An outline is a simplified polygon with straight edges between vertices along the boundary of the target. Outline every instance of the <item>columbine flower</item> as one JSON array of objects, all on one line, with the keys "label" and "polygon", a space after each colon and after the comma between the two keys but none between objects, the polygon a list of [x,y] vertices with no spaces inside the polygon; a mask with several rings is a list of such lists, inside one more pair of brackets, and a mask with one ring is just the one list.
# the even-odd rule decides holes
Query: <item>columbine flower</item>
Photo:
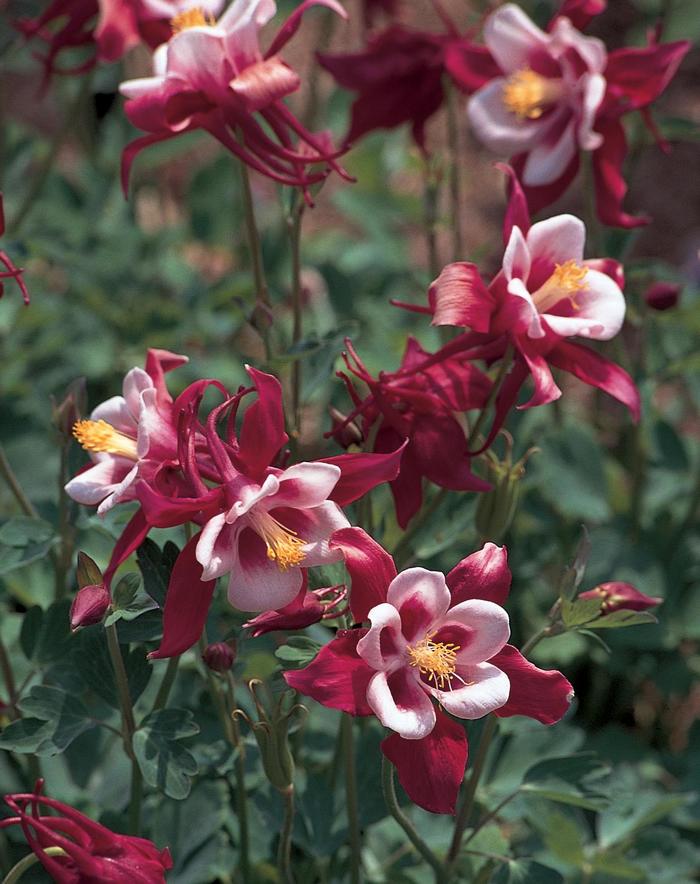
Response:
[{"label": "columbine flower", "polygon": [[348,376],[341,373],[355,404],[354,410],[341,422],[337,422],[331,434],[342,439],[345,427],[352,421],[361,420],[363,435],[367,439],[378,422],[374,445],[374,452],[394,451],[405,442],[401,471],[390,484],[399,524],[403,529],[421,508],[424,478],[449,490],[484,491],[491,487],[472,473],[465,427],[456,414],[484,406],[492,385],[486,375],[469,362],[448,359],[423,372],[417,370],[428,355],[413,338],[409,338],[400,368],[396,373],[382,372],[376,379],[371,376],[356,353],[350,341],[346,341],[347,353],[344,357],[350,372],[369,387],[369,395],[361,400]]},{"label": "columbine flower", "polygon": [[123,383],[123,395],[112,397],[95,408],[89,419],[76,421],[73,430],[75,438],[90,455],[95,464],[78,473],[65,487],[66,492],[77,502],[87,505],[98,505],[98,512],[101,516],[118,503],[134,499],[136,478],[177,455],[176,427],[172,415],[172,400],[165,385],[164,373],[186,362],[188,358],[160,350],[150,349],[148,353],[145,370],[135,367],[128,372]]},{"label": "columbine flower", "polygon": [[474,331],[448,344],[432,358],[434,362],[460,351],[463,358],[485,358],[492,361],[502,355],[509,341],[515,348],[515,367],[507,378],[497,402],[496,420],[488,437],[491,441],[514,403],[525,379],[531,374],[536,392],[523,407],[543,405],[562,395],[551,374],[550,365],[568,371],[586,383],[599,387],[625,404],[637,420],[639,416],[639,394],[630,376],[620,367],[569,338],[578,337],[607,341],[620,331],[625,313],[622,266],[610,259],[584,259],[585,224],[573,215],[560,215],[531,225],[520,185],[510,169],[503,167],[511,176],[511,194],[504,225],[505,251],[501,270],[487,287],[474,264],[466,263],[449,264],[430,288],[430,301],[434,325],[468,326]]},{"label": "columbine flower", "polygon": [[[34,793],[7,794],[3,799],[16,815],[0,820],[0,830],[15,825],[20,826],[30,848],[34,852],[51,879],[59,884],[75,884],[80,881],[100,881],[118,884],[165,884],[165,872],[173,867],[169,849],[159,850],[151,841],[138,837],[118,834],[99,824],[63,802],[42,795],[43,780],[38,780]],[[47,847],[61,847],[66,855],[53,856],[46,853]],[[44,808],[54,812],[42,814]]]},{"label": "columbine flower", "polygon": [[[6,252],[0,250],[0,264],[4,266],[5,270],[0,270],[0,299],[4,293],[4,284],[1,280],[8,279],[14,279],[22,294],[25,305],[30,304],[29,293],[22,277],[23,270],[16,267]],[[5,228],[5,224],[3,202],[2,194],[0,192],[0,237],[4,234]]]},{"label": "columbine flower", "polygon": [[578,598],[586,600],[600,600],[602,616],[620,610],[643,611],[663,603],[663,598],[648,596],[638,590],[632,584],[616,581],[601,584],[590,590],[580,593]]},{"label": "columbine flower", "polygon": [[250,629],[252,637],[259,637],[270,632],[279,631],[290,631],[303,629],[324,619],[335,619],[343,614],[344,610],[339,607],[347,596],[347,589],[343,584],[311,590],[307,589],[306,574],[302,588],[296,598],[282,609],[263,612],[244,623],[244,628]]},{"label": "columbine flower", "polygon": [[[127,99],[125,110],[131,122],[150,134],[131,143],[124,152],[122,173],[125,190],[133,158],[144,148],[154,143],[197,129],[204,129],[250,167],[280,183],[306,188],[325,177],[326,171],[308,171],[309,166],[321,164],[345,175],[324,137],[316,137],[306,130],[280,100],[298,89],[301,78],[279,58],[279,52],[298,29],[303,12],[311,5],[324,5],[345,18],[345,12],[335,0],[305,0],[282,27],[264,55],[259,47],[258,32],[276,13],[275,0],[235,0],[218,22],[200,10],[191,10],[173,18],[174,35],[154,53],[154,76],[125,82],[119,88]],[[303,148],[294,149],[296,139],[303,141]]]},{"label": "columbine flower", "polygon": [[598,216],[606,224],[633,228],[649,220],[625,214],[620,207],[627,188],[620,171],[626,152],[626,141],[620,118],[629,111],[646,109],[665,89],[690,45],[686,40],[660,46],[653,42],[644,48],[622,49],[608,54],[601,40],[583,35],[565,14],[570,11],[582,28],[597,10],[594,3],[567,2],[550,24],[548,33],[538,28],[518,6],[508,3],[498,8],[487,20],[484,29],[485,45],[498,69],[480,89],[476,84],[487,73],[483,57],[474,56],[474,46],[462,52],[455,46],[451,74],[468,92],[477,89],[468,104],[468,117],[477,136],[494,152],[510,157],[521,178],[532,213],[556,200],[576,176],[581,152],[592,152]]},{"label": "columbine flower", "polygon": [[527,715],[550,725],[564,716],[574,691],[561,672],[537,669],[506,641],[509,635],[508,616],[502,607],[511,585],[505,550],[490,543],[458,564],[447,576],[415,567],[397,575],[393,559],[358,527],[337,531],[330,543],[342,551],[352,580],[350,606],[355,622],[370,621],[370,629],[341,630],[308,667],[284,673],[288,685],[326,705],[354,715],[374,714],[393,732],[382,742],[382,751],[397,768],[400,781],[410,798],[422,808],[438,813],[453,813],[467,758],[467,741],[464,729],[445,713],[472,720],[493,712],[498,716]]}]

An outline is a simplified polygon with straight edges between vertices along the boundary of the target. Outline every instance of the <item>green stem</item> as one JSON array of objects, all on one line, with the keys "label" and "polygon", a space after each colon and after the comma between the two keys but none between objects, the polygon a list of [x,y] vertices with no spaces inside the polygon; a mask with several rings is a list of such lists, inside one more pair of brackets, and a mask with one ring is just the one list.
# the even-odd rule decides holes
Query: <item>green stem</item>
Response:
[{"label": "green stem", "polygon": [[[247,797],[245,785],[245,749],[241,736],[237,716],[230,716],[231,724],[231,734],[236,754],[234,762],[234,773],[236,784],[236,804],[239,828],[240,875],[243,882],[248,881],[250,876],[249,824],[248,820]],[[228,671],[227,676],[227,699],[230,710],[235,709],[235,685],[232,673]]]},{"label": "green stem", "polygon": [[122,717],[122,737],[126,754],[131,760],[132,766],[129,811],[129,823],[132,834],[139,835],[140,827],[140,814],[143,785],[141,771],[133,751],[133,736],[136,730],[136,725],[126,671],[118,639],[116,624],[105,627],[108,649],[114,672],[116,686]]},{"label": "green stem", "polygon": [[[18,862],[10,871],[7,876],[3,879],[2,884],[15,884],[27,870],[39,862],[39,858],[35,853],[31,853]],[[66,855],[66,851],[58,846],[44,848],[44,852],[50,856],[61,856]]]},{"label": "green stem", "polygon": [[261,243],[255,217],[254,206],[248,168],[241,160],[239,164],[241,178],[245,220],[257,300],[270,309],[271,305],[268,287],[265,276]]},{"label": "green stem", "polygon": [[[303,199],[295,192],[290,213],[287,221],[290,240],[292,267],[292,301],[293,317],[292,344],[296,345],[301,341],[303,332],[302,289],[301,276],[301,238],[304,207]],[[300,358],[296,358],[292,363],[292,418],[293,422],[292,435],[298,441],[301,429],[301,391],[302,369]]]},{"label": "green stem", "polygon": [[469,449],[471,449],[476,442],[485,422],[490,410],[495,402],[511,367],[513,361],[514,347],[510,342],[502,358],[487,401],[478,416],[469,436]]},{"label": "green stem", "polygon": [[393,765],[386,757],[382,755],[382,786],[385,802],[391,815],[403,830],[417,851],[434,871],[436,882],[442,881],[443,870],[439,860],[418,833],[412,824],[400,808],[396,794],[394,783],[394,772]]},{"label": "green stem", "polygon": [[431,281],[438,277],[440,270],[440,266],[437,242],[437,224],[439,193],[439,188],[427,159],[425,163],[424,182],[424,228],[428,253],[428,264]]},{"label": "green stem", "polygon": [[459,854],[462,838],[470,819],[474,804],[477,788],[484,769],[489,747],[497,730],[498,719],[492,715],[487,718],[481,737],[461,805],[456,820],[452,841],[447,856],[445,867],[447,880],[449,880],[455,863]]},{"label": "green stem", "polygon": [[460,143],[458,117],[458,107],[459,97],[457,91],[449,78],[446,83],[447,100],[447,117],[448,139],[450,151],[450,175],[449,182],[450,188],[451,210],[450,222],[452,227],[453,241],[453,261],[463,260],[464,256],[462,217],[461,216]]},{"label": "green stem", "polygon": [[82,77],[80,87],[66,110],[62,123],[56,130],[49,145],[48,151],[38,168],[31,176],[31,184],[15,216],[7,225],[8,232],[13,236],[17,235],[39,196],[49,175],[60,150],[68,134],[75,128],[80,108],[84,103],[91,89],[92,79],[89,74]]},{"label": "green stem", "polygon": [[24,514],[30,518],[39,519],[40,517],[37,511],[29,499],[24,492],[8,460],[2,445],[0,445],[0,472]]},{"label": "green stem", "polygon": [[393,551],[393,556],[399,569],[410,556],[406,556],[412,542],[416,535],[424,526],[434,514],[446,498],[449,492],[446,488],[442,488],[434,494],[430,502],[415,516]]},{"label": "green stem", "polygon": [[504,798],[490,811],[482,817],[466,839],[462,843],[462,851],[482,829],[486,825],[493,819],[494,819],[503,807],[512,800],[520,793],[520,789],[518,788]]},{"label": "green stem", "polygon": [[71,565],[74,550],[75,534],[70,517],[70,510],[71,504],[70,499],[65,491],[65,485],[67,480],[69,444],[63,443],[61,445],[58,485],[59,502],[58,507],[58,517],[59,535],[61,539],[60,550],[56,556],[55,569],[54,600],[60,600],[66,592],[67,575]]},{"label": "green stem", "polygon": [[153,705],[153,711],[164,708],[168,699],[176,677],[180,660],[180,656],[170,657],[161,683]]},{"label": "green stem", "polygon": [[291,866],[291,847],[294,816],[294,787],[290,784],[288,788],[281,793],[284,800],[284,819],[279,842],[277,860],[281,881],[285,884],[294,884],[294,878]]},{"label": "green stem", "polygon": [[353,733],[353,721],[349,715],[342,714],[341,729],[343,741],[343,751],[345,763],[345,775],[346,801],[350,843],[350,878],[351,884],[360,884],[361,878],[361,837],[358,812],[358,802]]}]

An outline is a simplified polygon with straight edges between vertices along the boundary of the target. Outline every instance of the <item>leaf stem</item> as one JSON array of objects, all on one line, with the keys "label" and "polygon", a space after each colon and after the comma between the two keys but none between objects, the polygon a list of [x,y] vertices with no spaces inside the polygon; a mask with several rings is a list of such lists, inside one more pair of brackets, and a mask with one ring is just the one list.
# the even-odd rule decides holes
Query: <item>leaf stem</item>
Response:
[{"label": "leaf stem", "polygon": [[343,714],[341,720],[341,732],[345,765],[346,804],[350,842],[350,884],[360,884],[362,864],[361,859],[361,836],[358,812],[358,802],[353,731],[353,721],[349,715]]},{"label": "leaf stem", "polygon": [[241,161],[239,165],[241,178],[244,213],[251,261],[257,300],[270,309],[271,303],[264,268],[261,243],[256,221],[248,167]]},{"label": "leaf stem", "polygon": [[[14,866],[3,880],[1,884],[15,884],[22,876],[26,871],[40,861],[36,853],[31,853],[24,857]],[[56,846],[51,846],[43,849],[45,853],[50,856],[62,856],[67,855],[63,848]]]},{"label": "leaf stem", "polygon": [[38,512],[24,492],[10,464],[2,445],[0,445],[0,472],[24,514],[30,518],[39,519],[40,517]]},{"label": "leaf stem", "polygon": [[382,755],[382,787],[385,801],[390,814],[403,830],[417,851],[434,871],[436,882],[440,882],[443,877],[443,869],[441,863],[419,834],[400,808],[396,794],[394,782],[394,767],[386,757]]},{"label": "leaf stem", "polygon": [[179,655],[174,657],[169,658],[167,666],[161,683],[153,705],[153,712],[165,707],[176,677],[181,656]]},{"label": "leaf stem", "polygon": [[141,771],[133,750],[133,736],[136,730],[136,725],[125,665],[119,644],[116,625],[112,624],[105,627],[108,649],[114,672],[115,680],[122,718],[122,737],[126,754],[130,759],[132,765],[129,810],[129,826],[132,834],[139,834],[141,805],[143,787]]},{"label": "leaf stem", "polygon": [[[236,783],[236,804],[239,828],[240,873],[242,881],[249,881],[250,873],[249,825],[248,820],[247,795],[245,785],[245,747],[242,741],[237,716],[230,715],[231,735],[236,754],[234,762],[234,772]],[[235,709],[235,685],[232,673],[228,671],[227,676],[227,699],[230,710]]]}]

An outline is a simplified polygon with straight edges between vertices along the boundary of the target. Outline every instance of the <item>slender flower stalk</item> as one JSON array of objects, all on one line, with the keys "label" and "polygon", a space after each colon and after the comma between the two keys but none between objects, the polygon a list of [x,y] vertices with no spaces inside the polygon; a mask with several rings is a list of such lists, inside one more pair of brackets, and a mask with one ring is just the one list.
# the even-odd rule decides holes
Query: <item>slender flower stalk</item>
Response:
[{"label": "slender flower stalk", "polygon": [[355,762],[355,751],[353,735],[353,720],[347,715],[343,714],[341,721],[341,732],[345,765],[346,804],[350,842],[350,878],[351,884],[360,884],[361,878],[361,837],[359,824],[357,786]]},{"label": "slender flower stalk", "polygon": [[438,248],[437,235],[437,228],[440,194],[440,190],[436,172],[430,160],[426,158],[424,162],[424,226],[428,255],[428,267],[431,280],[437,278],[441,267]]},{"label": "slender flower stalk", "polygon": [[[249,823],[248,819],[247,796],[245,785],[245,746],[240,733],[240,729],[237,716],[230,714],[232,740],[236,754],[234,762],[234,771],[236,786],[236,806],[239,830],[240,875],[243,881],[249,880],[250,872]],[[229,709],[233,711],[236,707],[235,696],[235,685],[233,674],[229,671],[226,675],[226,696]]]},{"label": "slender flower stalk", "polygon": [[509,344],[502,359],[488,399],[484,407],[479,414],[469,436],[470,449],[476,444],[489,412],[495,402],[509,372],[513,363],[514,349],[513,345]]},{"label": "slender flower stalk", "polygon": [[131,761],[131,775],[130,798],[128,815],[130,832],[137,835],[140,831],[141,807],[143,788],[142,775],[133,750],[133,736],[136,729],[136,725],[126,671],[118,640],[116,625],[113,624],[105,628],[109,653],[113,668],[122,717],[122,736],[125,750]]},{"label": "slender flower stalk", "polygon": [[[292,265],[292,307],[293,313],[292,346],[298,345],[302,338],[303,332],[302,290],[301,271],[301,239],[304,208],[304,201],[295,190],[292,195],[292,203],[287,223],[289,233]],[[290,436],[298,441],[301,430],[301,396],[302,368],[300,359],[296,358],[292,363],[292,420],[293,424]]]},{"label": "slender flower stalk", "polygon": [[459,95],[453,84],[446,77],[447,109],[447,129],[450,159],[450,168],[449,181],[451,206],[450,221],[452,229],[452,261],[460,261],[464,254],[461,200],[461,192],[460,159],[462,155],[460,142],[459,119]]},{"label": "slender flower stalk", "polygon": [[[39,858],[35,853],[31,853],[20,860],[9,872],[2,882],[2,884],[16,884],[24,874],[29,869],[39,862]],[[49,856],[63,856],[67,855],[63,848],[59,847],[47,847],[44,852]]]},{"label": "slender flower stalk", "polygon": [[180,655],[169,658],[165,672],[153,705],[153,712],[165,707],[176,678],[181,656]]},{"label": "slender flower stalk", "polygon": [[295,884],[291,863],[291,848],[294,814],[295,810],[294,795],[294,787],[291,783],[285,790],[281,792],[284,802],[284,818],[278,848],[278,868],[282,882],[286,884]]},{"label": "slender flower stalk", "polygon": [[261,242],[256,220],[249,171],[247,165],[241,161],[239,165],[241,178],[245,221],[252,269],[257,300],[267,308],[272,308],[264,269]]}]

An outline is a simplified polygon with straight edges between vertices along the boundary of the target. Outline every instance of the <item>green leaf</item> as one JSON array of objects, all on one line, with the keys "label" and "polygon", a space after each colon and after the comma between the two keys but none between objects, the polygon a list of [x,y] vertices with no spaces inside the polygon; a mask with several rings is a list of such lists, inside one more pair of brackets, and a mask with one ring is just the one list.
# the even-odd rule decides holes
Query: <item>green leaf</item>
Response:
[{"label": "green leaf", "polygon": [[27,659],[43,665],[65,658],[70,652],[72,640],[69,620],[70,600],[63,600],[52,604],[45,612],[39,605],[29,609],[24,616],[20,633],[20,645]]},{"label": "green leaf", "polygon": [[287,643],[279,647],[275,651],[275,656],[283,662],[292,664],[298,667],[303,666],[311,662],[316,656],[321,649],[321,645],[305,636],[293,636],[288,638]]},{"label": "green leaf", "polygon": [[78,554],[78,561],[76,573],[79,588],[92,585],[100,585],[103,581],[103,576],[95,561],[81,550]]},{"label": "green leaf", "polygon": [[572,601],[563,598],[561,612],[563,621],[567,628],[572,629],[584,625],[588,628],[591,628],[594,621],[601,616],[601,604],[599,599],[576,599]]},{"label": "green leaf", "polygon": [[492,884],[563,884],[564,878],[558,871],[534,861],[526,859],[512,860],[500,866],[491,879]]},{"label": "green leaf", "polygon": [[534,794],[552,801],[593,810],[603,808],[608,802],[608,798],[596,787],[595,782],[608,773],[610,769],[603,765],[594,753],[580,753],[576,755],[548,759],[532,766],[524,775],[521,791]]},{"label": "green leaf", "polygon": [[146,538],[137,551],[137,560],[142,575],[145,592],[162,608],[164,605],[171,572],[180,550],[172,541],[167,541],[161,550],[153,540]]},{"label": "green leaf", "polygon": [[647,790],[643,791],[635,778],[625,773],[610,805],[601,812],[598,818],[598,839],[601,846],[606,848],[626,840],[640,830],[657,822],[688,802],[689,798],[685,795],[666,795],[657,791]]},{"label": "green leaf", "polygon": [[[115,677],[102,624],[79,631],[75,636],[71,656],[72,663],[88,687],[102,699],[115,708],[119,708],[119,700],[115,684]],[[132,704],[136,702],[146,688],[153,673],[153,668],[147,660],[145,648],[139,645],[131,648],[122,644],[120,647],[126,672]]]},{"label": "green leaf", "polygon": [[193,736],[199,732],[199,727],[195,721],[191,711],[177,708],[157,710],[146,717],[133,737],[134,752],[145,781],[150,785],[172,798],[179,800],[186,798],[190,791],[191,785],[190,778],[198,772],[198,765],[192,753],[186,748],[179,744],[180,740]]},{"label": "green leaf", "polygon": [[153,610],[158,607],[157,602],[142,589],[141,578],[138,573],[128,573],[120,580],[112,594],[112,613],[105,619],[105,626],[110,626],[121,620],[130,621],[134,620],[146,612]]},{"label": "green leaf", "polygon": [[582,526],[581,537],[573,560],[570,566],[566,568],[561,578],[559,586],[559,594],[562,599],[572,600],[575,595],[577,590],[581,583],[591,551],[591,544],[589,534],[585,526]]},{"label": "green leaf", "polygon": [[25,516],[17,516],[4,523],[0,528],[0,575],[8,573],[17,568],[25,566],[46,556],[55,540],[53,527],[46,521]]},{"label": "green leaf", "polygon": [[659,623],[655,615],[648,611],[617,610],[605,615],[594,621],[586,624],[586,629],[595,629],[620,628],[637,625],[645,625]]},{"label": "green leaf", "polygon": [[21,753],[31,753],[43,756],[51,756],[61,753],[79,735],[97,724],[90,716],[84,704],[77,698],[69,695],[60,688],[42,685],[33,687],[28,696],[20,700],[19,707],[27,717],[6,727],[0,739],[0,748]]}]

